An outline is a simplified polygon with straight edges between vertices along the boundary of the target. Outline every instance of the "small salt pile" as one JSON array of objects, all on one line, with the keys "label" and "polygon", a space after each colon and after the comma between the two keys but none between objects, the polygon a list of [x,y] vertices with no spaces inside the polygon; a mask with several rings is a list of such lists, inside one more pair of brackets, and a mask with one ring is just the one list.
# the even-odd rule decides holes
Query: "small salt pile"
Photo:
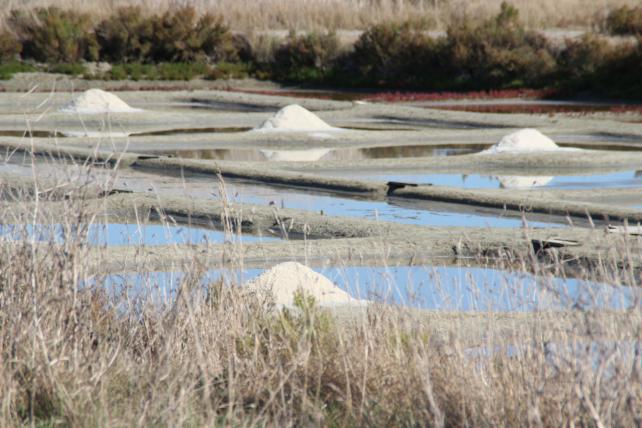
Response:
[{"label": "small salt pile", "polygon": [[556,177],[550,176],[498,176],[497,178],[499,182],[501,187],[507,189],[523,189],[537,187],[541,187],[546,185]]},{"label": "small salt pile", "polygon": [[297,262],[286,262],[277,265],[266,271],[256,278],[244,284],[245,289],[261,297],[271,298],[276,307],[294,307],[294,295],[300,291],[306,296],[313,297],[319,306],[333,306],[351,304],[358,305],[364,302],[353,298],[349,294],[337,287],[334,283],[324,276]]},{"label": "small salt pile", "polygon": [[129,113],[140,112],[140,109],[136,109],[131,107],[117,96],[108,92],[98,89],[91,89],[86,91],[67,104],[62,107],[60,111],[65,113],[84,114],[119,113]]},{"label": "small salt pile", "polygon": [[283,108],[272,117],[268,119],[254,130],[263,131],[302,131],[306,132],[315,131],[329,131],[338,129],[329,125],[313,113],[298,105],[294,104]]},{"label": "small salt pile", "polygon": [[311,162],[319,160],[328,154],[332,150],[328,149],[310,149],[306,150],[259,150],[269,161],[281,161],[304,162]]},{"label": "small salt pile", "polygon": [[526,128],[505,136],[497,143],[490,148],[480,153],[488,154],[499,153],[517,153],[560,150],[559,146],[554,141],[535,129]]}]

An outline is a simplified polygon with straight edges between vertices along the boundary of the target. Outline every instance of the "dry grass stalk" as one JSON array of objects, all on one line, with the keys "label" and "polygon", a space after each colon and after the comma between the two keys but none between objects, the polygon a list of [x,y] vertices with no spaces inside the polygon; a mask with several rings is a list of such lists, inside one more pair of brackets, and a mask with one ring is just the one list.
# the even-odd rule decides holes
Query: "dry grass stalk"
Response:
[{"label": "dry grass stalk", "polygon": [[[177,288],[167,296],[156,276],[145,274],[145,260],[140,260],[140,277],[125,279],[93,277],[86,264],[88,225],[96,222],[96,213],[84,212],[81,198],[64,198],[64,214],[47,212],[44,195],[37,212],[20,210],[18,203],[13,219],[5,212],[3,223],[62,224],[63,229],[76,231],[63,241],[1,240],[0,251],[0,425],[167,425],[305,425],[554,426],[636,426],[642,421],[641,325],[640,302],[621,312],[583,310],[581,306],[569,312],[536,312],[515,317],[514,329],[500,323],[501,315],[489,313],[483,317],[486,327],[473,347],[464,328],[466,315],[428,314],[385,306],[375,306],[346,318],[336,318],[300,297],[297,310],[275,314],[258,301],[218,282],[203,287],[205,268],[197,252],[189,265],[167,267],[184,273]],[[435,326],[445,317],[450,333],[442,336]],[[529,266],[535,272],[551,272],[551,265]],[[33,195],[12,194],[16,198],[34,201]],[[537,264],[539,260],[526,258],[520,263]],[[552,269],[563,274],[563,265]],[[506,283],[507,293],[516,284]]]},{"label": "dry grass stalk", "polygon": [[[444,28],[454,16],[468,15],[485,19],[495,14],[503,0],[308,0],[262,0],[241,2],[230,0],[192,0],[185,2],[173,0],[116,0],[108,2],[97,0],[34,0],[27,2],[12,0],[0,0],[1,9],[5,11],[15,8],[53,5],[69,9],[85,11],[104,16],[121,6],[140,5],[154,12],[183,4],[193,5],[200,11],[222,14],[235,30],[248,31],[255,29],[290,29],[311,30],[323,28],[336,29],[360,29],[370,24],[385,21],[415,20],[423,15],[434,21],[437,28]],[[609,9],[625,6],[634,6],[639,3],[635,0],[566,0],[562,1],[546,0],[539,1],[513,0],[512,4],[520,9],[522,16],[528,26],[540,28],[561,28],[590,27],[598,16],[605,16]]]}]

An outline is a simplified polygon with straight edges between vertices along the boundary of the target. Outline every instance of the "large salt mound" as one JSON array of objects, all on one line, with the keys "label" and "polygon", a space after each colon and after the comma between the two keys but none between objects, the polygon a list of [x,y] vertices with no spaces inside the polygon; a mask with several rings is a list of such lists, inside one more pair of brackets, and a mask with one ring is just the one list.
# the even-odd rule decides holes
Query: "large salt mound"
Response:
[{"label": "large salt mound", "polygon": [[255,293],[261,297],[271,297],[278,307],[294,307],[294,297],[297,291],[301,291],[304,295],[313,297],[319,306],[332,306],[350,304],[361,304],[362,302],[353,298],[347,293],[336,286],[328,278],[297,262],[286,262],[277,265],[266,271],[256,278],[245,284],[246,290]]},{"label": "large salt mound", "polygon": [[129,113],[140,112],[140,109],[136,109],[131,107],[117,96],[108,92],[98,89],[91,89],[86,91],[64,106],[60,110],[61,112],[70,113],[90,114],[111,113]]},{"label": "large salt mound", "polygon": [[553,180],[556,177],[550,176],[498,176],[497,178],[502,188],[511,189],[523,189],[527,188],[540,187],[544,186]]},{"label": "large salt mound", "polygon": [[283,108],[270,118],[254,130],[269,131],[328,131],[337,129],[329,125],[313,113],[298,105],[294,104]]},{"label": "large salt mound", "polygon": [[510,134],[505,136],[497,143],[490,148],[482,152],[487,154],[492,153],[521,153],[526,152],[549,151],[559,150],[559,146],[552,140],[537,130],[528,128]]}]

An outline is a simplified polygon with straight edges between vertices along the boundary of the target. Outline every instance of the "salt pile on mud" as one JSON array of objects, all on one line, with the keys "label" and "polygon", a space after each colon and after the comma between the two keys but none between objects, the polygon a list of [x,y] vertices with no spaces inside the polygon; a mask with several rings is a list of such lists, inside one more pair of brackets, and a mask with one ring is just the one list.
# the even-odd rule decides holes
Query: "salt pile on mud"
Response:
[{"label": "salt pile on mud", "polygon": [[497,143],[490,148],[482,152],[483,154],[502,153],[521,153],[528,152],[551,151],[560,150],[559,146],[551,139],[535,129],[526,128],[505,136]]},{"label": "salt pile on mud", "polygon": [[319,160],[328,154],[332,150],[328,149],[311,149],[307,150],[259,150],[265,156],[267,160],[274,161],[283,161],[306,162],[310,162]]},{"label": "salt pile on mud", "polygon": [[299,291],[306,296],[313,297],[319,306],[357,305],[363,304],[362,301],[352,298],[349,294],[337,287],[334,283],[324,276],[297,262],[286,262],[277,265],[266,271],[256,278],[244,284],[245,289],[263,298],[271,299],[279,307],[294,307],[294,295]]},{"label": "salt pile on mud", "polygon": [[550,176],[498,176],[497,178],[502,188],[509,189],[529,188],[536,187],[541,187],[546,185],[552,181],[556,177]]},{"label": "salt pile on mud", "polygon": [[283,108],[254,130],[261,131],[302,131],[306,132],[323,131],[327,131],[338,130],[325,122],[313,113],[298,105],[294,104]]},{"label": "salt pile on mud", "polygon": [[107,113],[133,113],[142,111],[130,106],[117,96],[108,92],[98,89],[91,89],[86,91],[67,104],[62,107],[59,111],[66,113],[94,114]]}]

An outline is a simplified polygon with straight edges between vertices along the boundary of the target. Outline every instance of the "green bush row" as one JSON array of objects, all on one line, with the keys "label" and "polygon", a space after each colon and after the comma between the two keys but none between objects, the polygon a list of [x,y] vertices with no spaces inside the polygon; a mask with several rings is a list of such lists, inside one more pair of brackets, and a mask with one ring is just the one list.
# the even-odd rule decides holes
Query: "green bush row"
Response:
[{"label": "green bush row", "polygon": [[618,35],[642,35],[642,6],[632,7],[624,6],[611,11],[607,17],[604,24],[605,29],[611,34]]},{"label": "green bush row", "polygon": [[182,7],[157,15],[146,16],[141,7],[125,7],[118,10],[114,15],[96,23],[89,15],[52,6],[47,8],[37,8],[33,10],[12,10],[7,20],[7,29],[0,34],[0,59],[6,59],[21,54],[22,58],[51,63],[76,63],[82,60],[96,61],[101,60],[120,63],[138,62],[145,63],[174,62],[214,62],[224,59],[238,60],[238,50],[235,45],[235,39],[221,18],[208,14],[198,16],[193,7]]},{"label": "green bush row", "polygon": [[[563,48],[553,46],[539,33],[523,28],[517,9],[505,2],[495,17],[479,21],[464,18],[450,24],[446,37],[434,38],[429,36],[419,20],[409,23],[385,23],[369,27],[351,47],[342,48],[335,33],[290,34],[282,43],[259,38],[253,45],[246,37],[232,34],[220,18],[210,15],[198,15],[192,7],[183,7],[155,15],[145,15],[140,7],[122,7],[112,16],[97,22],[87,15],[54,7],[36,9],[32,11],[12,11],[7,20],[8,28],[0,32],[0,62],[9,62],[18,58],[49,63],[47,70],[77,75],[84,74],[83,60],[104,60],[115,64],[111,71],[93,77],[108,79],[188,80],[195,77],[222,78],[252,76],[288,82],[433,90],[467,90],[527,87],[553,87],[574,92],[588,90],[607,95],[642,97],[637,74],[642,67],[640,43],[614,46],[599,36],[589,35],[575,41],[568,41]],[[614,10],[607,18],[605,28],[612,33],[635,34],[640,28],[642,8],[622,8]]]},{"label": "green bush row", "polygon": [[520,21],[518,10],[504,2],[497,16],[480,22],[463,19],[452,24],[443,38],[432,38],[418,25],[393,23],[376,25],[366,30],[351,49],[337,54],[337,39],[335,34],[291,36],[278,49],[276,55],[256,67],[275,80],[302,82],[323,82],[336,85],[434,90],[475,90],[531,87],[536,88],[548,87],[572,93],[587,91],[600,95],[634,98],[642,98],[642,85],[638,74],[642,67],[642,35],[638,35],[638,43],[613,44],[603,36],[588,34],[577,40],[567,40],[564,47],[555,46],[539,33],[526,30]]}]

